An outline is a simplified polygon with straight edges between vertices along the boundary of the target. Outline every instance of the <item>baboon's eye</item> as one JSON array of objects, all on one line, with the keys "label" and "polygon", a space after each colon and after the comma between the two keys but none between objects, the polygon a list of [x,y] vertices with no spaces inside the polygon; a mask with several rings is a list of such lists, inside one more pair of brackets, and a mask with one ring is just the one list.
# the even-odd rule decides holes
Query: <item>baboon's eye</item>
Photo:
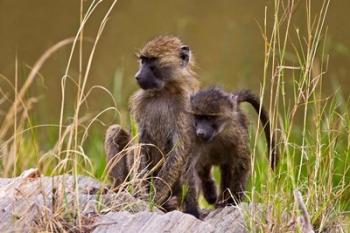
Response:
[{"label": "baboon's eye", "polygon": [[152,63],[156,61],[158,59],[155,57],[148,57],[148,62]]},{"label": "baboon's eye", "polygon": [[218,125],[215,123],[214,123],[210,126],[215,130],[217,130],[218,129]]},{"label": "baboon's eye", "polygon": [[194,117],[198,120],[202,120],[203,119],[203,115],[195,114],[194,113]]},{"label": "baboon's eye", "polygon": [[209,116],[206,116],[206,120],[211,121],[212,121],[216,120],[216,116],[211,115],[207,115]]},{"label": "baboon's eye", "polygon": [[148,57],[141,55],[139,58],[142,64],[148,63],[152,63],[156,61],[157,58],[155,57]]},{"label": "baboon's eye", "polygon": [[218,117],[211,115],[197,115],[198,119],[207,121],[211,122],[216,121],[216,118]]},{"label": "baboon's eye", "polygon": [[151,70],[151,71],[155,71],[156,67],[154,65],[150,65],[152,66],[149,66]]}]

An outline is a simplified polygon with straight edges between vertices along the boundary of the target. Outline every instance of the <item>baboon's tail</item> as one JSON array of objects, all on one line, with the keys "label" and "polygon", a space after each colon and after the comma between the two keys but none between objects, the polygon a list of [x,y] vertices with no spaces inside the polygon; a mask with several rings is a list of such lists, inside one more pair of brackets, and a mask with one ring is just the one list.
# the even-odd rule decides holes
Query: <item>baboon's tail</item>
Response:
[{"label": "baboon's tail", "polygon": [[250,103],[258,114],[259,114],[260,111],[260,119],[264,128],[265,136],[267,141],[268,147],[268,154],[270,159],[271,167],[274,170],[278,163],[279,157],[278,153],[278,149],[277,149],[274,136],[271,133],[271,127],[268,114],[261,104],[258,96],[253,93],[249,90],[242,90],[232,94],[235,96],[238,103],[246,102]]}]

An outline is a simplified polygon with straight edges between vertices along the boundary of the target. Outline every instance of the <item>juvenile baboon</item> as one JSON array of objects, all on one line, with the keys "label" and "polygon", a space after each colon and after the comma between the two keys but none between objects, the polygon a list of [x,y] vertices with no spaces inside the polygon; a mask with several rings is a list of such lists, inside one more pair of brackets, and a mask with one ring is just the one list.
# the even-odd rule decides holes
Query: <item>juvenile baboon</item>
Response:
[{"label": "juvenile baboon", "polygon": [[[191,116],[186,110],[188,108],[190,95],[198,89],[198,83],[194,70],[193,72],[194,61],[189,47],[176,37],[170,36],[159,36],[148,42],[138,54],[140,66],[135,78],[141,88],[131,97],[130,102],[131,112],[136,121],[140,135],[140,143],[143,145],[141,150],[142,160],[139,171],[149,170],[153,169],[164,157],[164,163],[152,173],[156,204],[161,205],[173,194],[179,194],[181,189],[180,187],[183,181],[180,176],[185,174],[189,170],[186,166],[190,164],[189,159],[193,133],[190,132],[192,123]],[[186,203],[193,203],[185,199],[185,212],[190,213],[198,217],[199,211],[196,206],[193,208]],[[123,174],[115,174],[124,177],[125,173],[121,172]],[[185,182],[190,182],[187,178]]]},{"label": "juvenile baboon", "polygon": [[[197,173],[200,179],[204,197],[210,203],[219,206],[238,203],[242,200],[250,170],[251,162],[251,157],[248,145],[248,134],[247,121],[246,117],[239,107],[240,103],[247,102],[251,104],[258,114],[260,110],[260,119],[264,127],[266,137],[269,150],[271,166],[274,170],[278,160],[278,156],[274,138],[270,136],[270,125],[267,112],[260,106],[259,98],[253,94],[248,90],[244,90],[233,94],[229,94],[218,88],[211,88],[198,92],[190,98],[191,107],[190,110],[194,117],[193,125],[194,125],[196,137],[194,150],[197,155],[195,165]],[[216,187],[211,175],[211,169],[213,165],[219,165],[221,172],[220,196],[217,199]]]}]

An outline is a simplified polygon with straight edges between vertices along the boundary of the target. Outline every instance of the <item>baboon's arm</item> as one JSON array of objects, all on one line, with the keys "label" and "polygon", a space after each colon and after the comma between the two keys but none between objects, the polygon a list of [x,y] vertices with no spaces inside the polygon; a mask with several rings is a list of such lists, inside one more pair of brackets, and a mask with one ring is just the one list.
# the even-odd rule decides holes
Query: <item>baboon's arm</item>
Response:
[{"label": "baboon's arm", "polygon": [[162,167],[158,174],[158,178],[154,182],[154,187],[156,191],[155,200],[157,204],[161,204],[168,198],[169,194],[175,183],[180,178],[181,174],[185,169],[185,164],[186,160],[189,156],[190,140],[185,128],[181,126],[177,126],[177,132],[174,137],[173,148],[168,154]]},{"label": "baboon's arm", "polygon": [[154,182],[154,187],[156,192],[155,197],[156,203],[161,205],[166,199],[171,191],[171,190],[175,183],[179,178],[185,163],[184,156],[186,152],[185,151],[183,145],[176,145],[174,149],[168,154],[164,164],[158,174],[158,178]]}]

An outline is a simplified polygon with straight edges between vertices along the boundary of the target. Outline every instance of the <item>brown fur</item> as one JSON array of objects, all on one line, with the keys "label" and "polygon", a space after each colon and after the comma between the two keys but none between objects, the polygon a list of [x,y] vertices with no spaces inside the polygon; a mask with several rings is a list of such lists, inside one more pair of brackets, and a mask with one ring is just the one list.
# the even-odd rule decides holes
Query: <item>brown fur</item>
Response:
[{"label": "brown fur", "polygon": [[131,138],[128,132],[125,131],[121,126],[117,125],[112,125],[107,129],[105,139],[105,152],[107,156],[108,167],[110,167],[109,175],[112,179],[115,187],[119,187],[126,179],[128,175],[130,167],[129,154],[124,150],[127,145],[130,141]]},{"label": "brown fur", "polygon": [[140,170],[144,169],[149,170],[164,158],[164,164],[151,175],[154,179],[155,199],[156,204],[162,205],[171,194],[179,191],[180,178],[186,170],[185,167],[189,158],[191,143],[191,116],[184,110],[188,108],[190,95],[198,89],[198,82],[195,74],[192,69],[194,64],[192,56],[190,56],[187,65],[183,67],[180,55],[181,49],[184,45],[178,38],[170,36],[161,36],[149,41],[139,53],[139,57],[149,57],[159,59],[158,68],[167,67],[171,77],[161,77],[164,82],[164,86],[160,89],[140,89],[130,99],[131,112],[137,123],[140,134],[140,143],[145,144],[153,144],[154,146],[143,145],[142,150],[143,161]]},{"label": "brown fur", "polygon": [[[209,203],[219,206],[230,204],[236,204],[242,200],[251,168],[251,157],[248,145],[248,138],[247,119],[239,107],[240,102],[250,102],[255,108],[259,110],[260,104],[257,97],[248,91],[243,91],[232,94],[227,93],[218,88],[210,88],[210,89],[198,92],[191,99],[191,111],[194,116],[195,126],[197,135],[194,150],[197,155],[195,163],[195,167],[201,182],[204,196]],[[213,165],[219,166],[221,173],[220,196],[217,198],[216,186],[211,176],[211,169]],[[269,128],[267,112],[263,109],[261,118],[265,126]],[[269,147],[275,148],[273,137],[270,142],[270,135],[266,135],[268,141]],[[277,151],[272,153],[277,156]],[[273,168],[276,162],[272,162]],[[264,133],[270,132],[269,130]]]}]

